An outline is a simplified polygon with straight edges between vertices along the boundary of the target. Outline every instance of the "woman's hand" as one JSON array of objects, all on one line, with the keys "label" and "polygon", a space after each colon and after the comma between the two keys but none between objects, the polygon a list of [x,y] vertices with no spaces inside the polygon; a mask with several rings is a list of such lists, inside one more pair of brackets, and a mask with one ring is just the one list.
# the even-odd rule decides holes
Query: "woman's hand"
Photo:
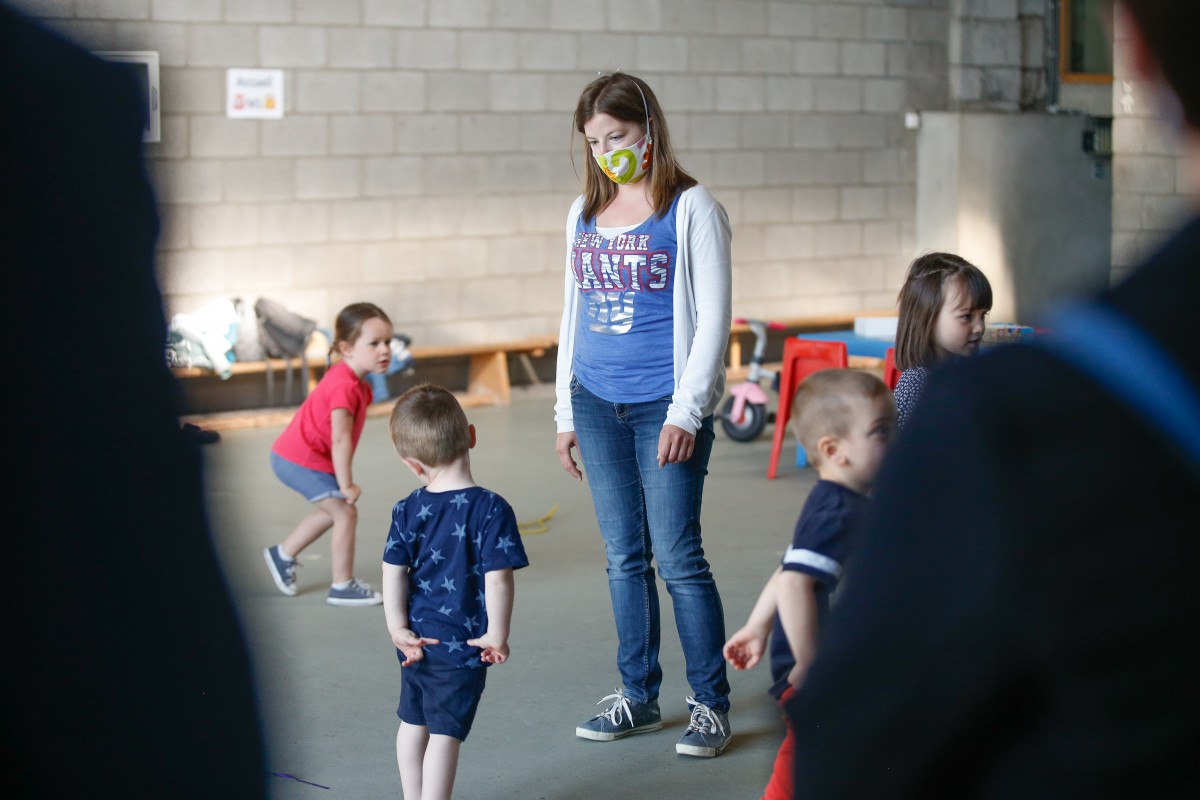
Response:
[{"label": "woman's hand", "polygon": [[685,462],[691,458],[694,448],[695,436],[681,428],[671,424],[665,424],[661,432],[658,447],[658,464],[660,468],[667,464]]},{"label": "woman's hand", "polygon": [[556,449],[562,466],[567,473],[577,480],[582,481],[583,477],[570,450],[578,446],[576,435],[574,431],[557,433],[556,442]]}]

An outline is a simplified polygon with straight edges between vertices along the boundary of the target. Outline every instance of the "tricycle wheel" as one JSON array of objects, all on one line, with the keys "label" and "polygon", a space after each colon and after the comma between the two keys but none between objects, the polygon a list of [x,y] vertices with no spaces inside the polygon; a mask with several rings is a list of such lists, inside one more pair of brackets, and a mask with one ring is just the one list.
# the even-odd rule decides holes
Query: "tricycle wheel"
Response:
[{"label": "tricycle wheel", "polygon": [[738,420],[733,419],[733,411],[735,398],[729,398],[722,409],[721,424],[726,435],[731,439],[741,442],[749,442],[758,438],[764,430],[767,420],[767,413],[764,404],[746,403],[743,407],[742,418]]}]

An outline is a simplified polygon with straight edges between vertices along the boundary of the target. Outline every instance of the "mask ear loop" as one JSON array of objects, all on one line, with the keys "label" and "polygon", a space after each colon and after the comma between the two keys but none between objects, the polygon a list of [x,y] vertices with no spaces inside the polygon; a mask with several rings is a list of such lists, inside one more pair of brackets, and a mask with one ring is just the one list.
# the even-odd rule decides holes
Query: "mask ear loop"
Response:
[{"label": "mask ear loop", "polygon": [[653,140],[651,133],[648,106],[644,93],[637,81],[632,80],[639,93],[643,101],[646,123],[646,129],[645,138],[647,147],[641,165],[643,170],[648,170],[650,166],[652,150]]}]

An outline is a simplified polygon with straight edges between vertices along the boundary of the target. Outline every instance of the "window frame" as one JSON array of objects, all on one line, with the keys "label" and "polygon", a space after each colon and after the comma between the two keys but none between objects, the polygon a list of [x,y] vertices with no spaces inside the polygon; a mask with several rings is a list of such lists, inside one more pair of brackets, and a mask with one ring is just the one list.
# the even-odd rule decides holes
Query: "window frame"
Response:
[{"label": "window frame", "polygon": [[1071,53],[1071,8],[1074,0],[1059,0],[1059,49],[1058,68],[1060,81],[1064,83],[1081,84],[1113,84],[1113,73],[1072,72],[1069,68]]}]

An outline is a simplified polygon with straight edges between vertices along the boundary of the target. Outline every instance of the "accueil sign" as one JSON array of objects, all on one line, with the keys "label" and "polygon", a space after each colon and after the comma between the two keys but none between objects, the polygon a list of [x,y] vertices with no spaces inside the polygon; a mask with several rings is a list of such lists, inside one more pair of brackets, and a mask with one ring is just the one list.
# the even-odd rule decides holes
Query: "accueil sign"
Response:
[{"label": "accueil sign", "polygon": [[284,115],[284,70],[256,69],[228,69],[227,74],[227,87],[226,116],[231,118],[281,119]]}]

